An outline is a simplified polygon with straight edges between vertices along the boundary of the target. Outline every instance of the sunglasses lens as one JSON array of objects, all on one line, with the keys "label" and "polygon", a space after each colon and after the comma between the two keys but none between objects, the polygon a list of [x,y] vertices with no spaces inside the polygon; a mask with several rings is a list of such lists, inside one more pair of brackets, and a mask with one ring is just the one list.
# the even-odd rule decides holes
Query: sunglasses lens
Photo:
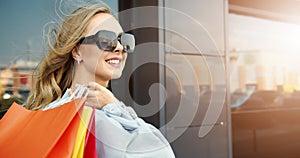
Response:
[{"label": "sunglasses lens", "polygon": [[121,35],[121,41],[120,41],[124,48],[125,53],[126,52],[131,53],[134,51],[135,43],[135,39],[133,35],[129,34],[125,34],[127,33]]},{"label": "sunglasses lens", "polygon": [[97,42],[96,42],[98,46],[101,50],[110,51],[114,50],[115,49],[117,45],[117,41],[116,36],[113,32],[105,31],[101,31],[103,32],[99,32],[98,37],[98,38]]},{"label": "sunglasses lens", "polygon": [[98,46],[99,45],[101,50],[109,51],[113,51],[116,47],[117,46],[117,42],[113,40],[113,41],[108,40],[104,39],[97,41],[99,42]]}]

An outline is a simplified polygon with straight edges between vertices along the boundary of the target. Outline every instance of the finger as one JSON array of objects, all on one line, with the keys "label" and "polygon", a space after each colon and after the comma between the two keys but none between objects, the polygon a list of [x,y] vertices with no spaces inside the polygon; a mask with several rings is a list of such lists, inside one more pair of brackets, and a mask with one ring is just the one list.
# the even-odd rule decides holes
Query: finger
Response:
[{"label": "finger", "polygon": [[100,108],[97,103],[88,101],[87,100],[85,105],[88,106],[98,108]]},{"label": "finger", "polygon": [[88,104],[97,105],[100,103],[96,100],[98,99],[90,99],[86,100],[87,105]]},{"label": "finger", "polygon": [[97,99],[105,98],[105,95],[102,95],[104,94],[99,91],[89,91],[89,95],[88,93],[87,98],[99,98]]},{"label": "finger", "polygon": [[98,91],[94,90],[89,90],[88,92],[88,96],[92,96],[97,94],[95,93]]},{"label": "finger", "polygon": [[89,82],[87,86],[87,87],[91,89],[96,89],[94,90],[98,89],[99,85],[98,83],[94,82]]},{"label": "finger", "polygon": [[86,99],[86,101],[93,102],[98,102],[99,100],[100,99],[95,96],[88,96]]},{"label": "finger", "polygon": [[99,98],[98,98],[94,96],[88,96],[86,99],[86,101],[93,102],[99,102],[100,101]]},{"label": "finger", "polygon": [[95,101],[99,99],[100,99],[100,101],[103,96],[99,94],[100,93],[96,91],[93,91],[89,92],[89,93],[87,97],[87,100],[95,100]]},{"label": "finger", "polygon": [[95,82],[89,82],[87,87],[91,89],[100,90],[106,90],[106,87],[103,86]]}]

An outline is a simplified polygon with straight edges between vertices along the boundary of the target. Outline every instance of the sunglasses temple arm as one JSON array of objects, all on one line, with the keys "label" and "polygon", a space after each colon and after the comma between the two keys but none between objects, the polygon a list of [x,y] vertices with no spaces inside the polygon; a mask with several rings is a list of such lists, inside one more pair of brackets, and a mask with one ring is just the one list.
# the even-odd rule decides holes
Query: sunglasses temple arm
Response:
[{"label": "sunglasses temple arm", "polygon": [[95,42],[96,38],[96,36],[95,35],[91,35],[93,36],[85,37],[81,38],[79,42],[77,43],[82,44],[91,44]]}]

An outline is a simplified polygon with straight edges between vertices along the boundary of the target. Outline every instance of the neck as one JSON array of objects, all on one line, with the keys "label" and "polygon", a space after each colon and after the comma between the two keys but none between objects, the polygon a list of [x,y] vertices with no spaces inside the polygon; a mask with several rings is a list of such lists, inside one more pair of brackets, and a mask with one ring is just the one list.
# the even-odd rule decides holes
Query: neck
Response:
[{"label": "neck", "polygon": [[90,82],[95,82],[105,87],[109,86],[108,85],[109,80],[102,79],[100,76],[95,76],[95,73],[92,73],[86,70],[82,67],[81,67],[76,64],[74,77],[73,80],[71,87],[73,89],[77,83],[78,84],[86,85]]}]

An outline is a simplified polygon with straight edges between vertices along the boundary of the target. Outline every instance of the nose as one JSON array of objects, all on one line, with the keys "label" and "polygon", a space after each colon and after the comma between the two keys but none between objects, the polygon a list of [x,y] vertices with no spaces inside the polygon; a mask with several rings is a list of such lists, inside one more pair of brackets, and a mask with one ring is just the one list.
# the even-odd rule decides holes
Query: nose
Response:
[{"label": "nose", "polygon": [[112,51],[116,53],[123,52],[123,47],[120,42],[119,40],[117,43],[117,44],[116,48]]}]

